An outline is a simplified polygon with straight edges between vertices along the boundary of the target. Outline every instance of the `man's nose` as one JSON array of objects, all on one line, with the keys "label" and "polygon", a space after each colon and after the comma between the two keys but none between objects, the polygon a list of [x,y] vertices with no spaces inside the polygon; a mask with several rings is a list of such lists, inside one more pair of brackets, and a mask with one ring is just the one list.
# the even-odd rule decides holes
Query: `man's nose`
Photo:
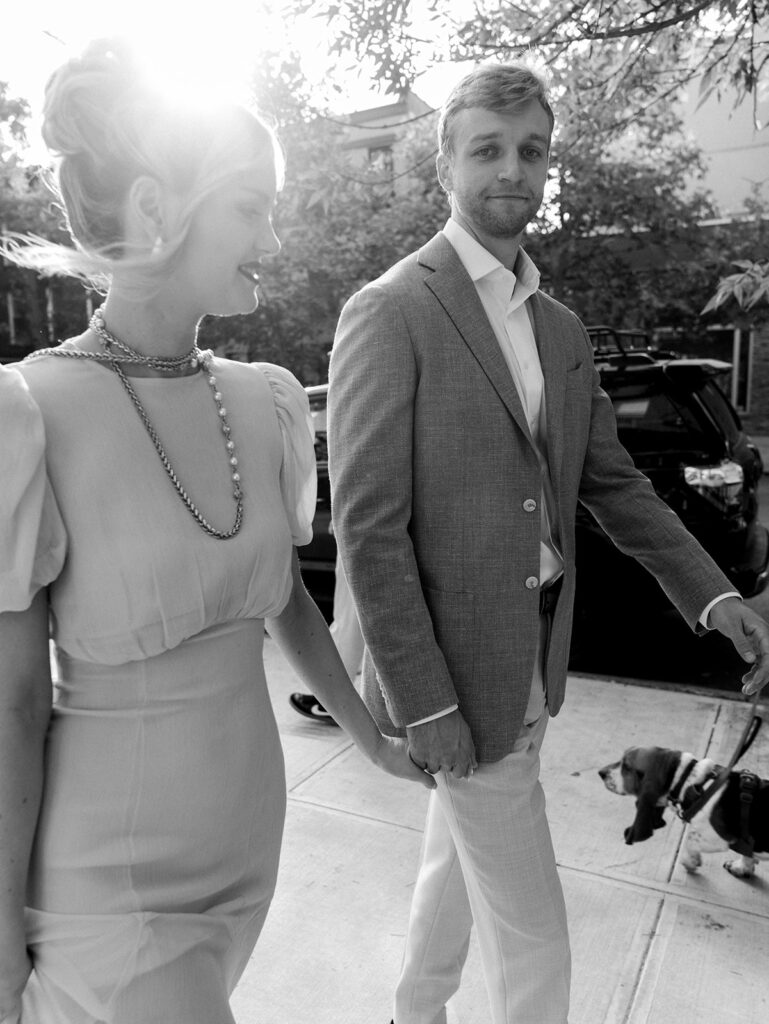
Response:
[{"label": "man's nose", "polygon": [[498,174],[499,180],[518,181],[521,177],[521,160],[517,153],[511,153],[506,155],[503,161],[502,167]]}]

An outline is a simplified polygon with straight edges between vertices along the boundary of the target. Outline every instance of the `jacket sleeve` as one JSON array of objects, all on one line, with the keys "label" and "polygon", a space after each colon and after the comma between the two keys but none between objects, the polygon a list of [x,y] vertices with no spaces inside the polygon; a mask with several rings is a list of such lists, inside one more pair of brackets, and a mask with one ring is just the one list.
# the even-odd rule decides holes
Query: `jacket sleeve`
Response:
[{"label": "jacket sleeve", "polygon": [[364,637],[395,724],[401,727],[446,709],[457,702],[456,692],[434,633],[432,621],[423,595],[418,564],[409,532],[412,503],[412,474],[416,395],[419,384],[419,371],[406,317],[392,294],[376,283],[353,296],[341,314],[331,358],[328,415],[329,462],[334,527],[344,567],[356,605]]}]

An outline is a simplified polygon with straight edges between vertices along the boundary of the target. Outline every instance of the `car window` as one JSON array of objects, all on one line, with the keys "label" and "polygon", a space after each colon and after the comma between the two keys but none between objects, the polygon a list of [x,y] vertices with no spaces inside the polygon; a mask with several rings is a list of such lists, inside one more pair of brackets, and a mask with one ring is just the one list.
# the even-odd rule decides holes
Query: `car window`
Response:
[{"label": "car window", "polygon": [[721,432],[732,445],[738,441],[741,430],[741,424],[734,410],[718,386],[712,381],[708,380],[697,390],[696,394],[710,415],[715,421],[719,427]]},{"label": "car window", "polygon": [[651,385],[632,383],[613,387],[610,392],[619,429],[625,440],[632,439],[634,448],[660,448],[699,446],[702,442],[702,431],[692,411],[683,404],[676,403],[672,397]]}]

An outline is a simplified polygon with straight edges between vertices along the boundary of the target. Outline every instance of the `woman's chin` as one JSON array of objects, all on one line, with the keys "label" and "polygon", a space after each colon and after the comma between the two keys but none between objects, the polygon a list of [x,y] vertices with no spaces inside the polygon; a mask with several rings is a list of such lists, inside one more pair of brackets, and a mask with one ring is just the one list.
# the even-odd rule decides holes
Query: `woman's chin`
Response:
[{"label": "woman's chin", "polygon": [[241,299],[214,309],[209,310],[207,315],[218,317],[228,317],[242,315],[247,315],[254,312],[258,307],[259,303],[258,296],[254,293],[249,300]]},{"label": "woman's chin", "polygon": [[259,299],[256,287],[253,287],[253,289],[248,297],[241,303],[241,307],[238,311],[239,314],[248,314],[254,312],[257,308],[259,304]]}]

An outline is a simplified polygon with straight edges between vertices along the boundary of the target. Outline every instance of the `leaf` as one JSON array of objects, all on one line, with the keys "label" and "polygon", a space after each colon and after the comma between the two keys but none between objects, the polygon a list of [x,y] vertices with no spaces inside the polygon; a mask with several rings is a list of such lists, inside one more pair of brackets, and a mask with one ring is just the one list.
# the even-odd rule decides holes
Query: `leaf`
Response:
[{"label": "leaf", "polygon": [[305,207],[308,211],[319,204],[325,204],[327,198],[326,189],[319,189],[314,192],[306,203]]}]

